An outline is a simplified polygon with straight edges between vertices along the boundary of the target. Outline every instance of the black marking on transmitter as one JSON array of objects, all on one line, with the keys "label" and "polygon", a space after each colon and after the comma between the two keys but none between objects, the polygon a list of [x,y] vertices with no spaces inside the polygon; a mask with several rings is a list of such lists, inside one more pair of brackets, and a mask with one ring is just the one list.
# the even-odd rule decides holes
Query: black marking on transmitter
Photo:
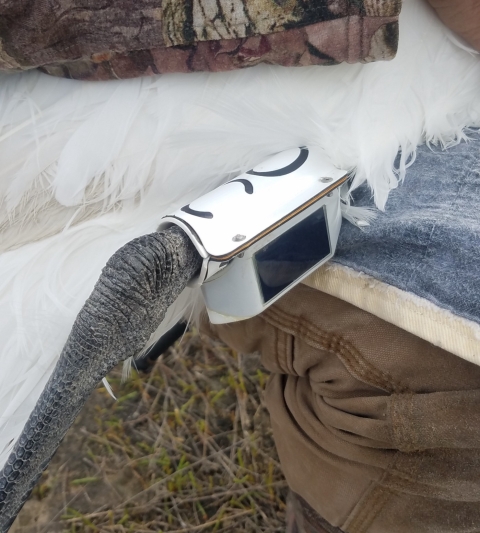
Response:
[{"label": "black marking on transmitter", "polygon": [[310,151],[306,148],[302,147],[299,155],[295,161],[285,167],[273,171],[261,172],[257,172],[252,169],[245,174],[267,177],[274,177],[283,176],[291,173],[295,171],[303,165],[307,159]]},{"label": "black marking on transmitter", "polygon": [[231,180],[231,181],[227,183],[239,182],[243,184],[245,189],[245,192],[248,194],[253,194],[254,191],[252,183],[249,180],[240,178],[238,179]]},{"label": "black marking on transmitter", "polygon": [[210,212],[198,211],[193,209],[188,205],[185,206],[181,208],[181,212],[182,211],[188,214],[202,218],[211,219],[213,218],[213,214]]}]

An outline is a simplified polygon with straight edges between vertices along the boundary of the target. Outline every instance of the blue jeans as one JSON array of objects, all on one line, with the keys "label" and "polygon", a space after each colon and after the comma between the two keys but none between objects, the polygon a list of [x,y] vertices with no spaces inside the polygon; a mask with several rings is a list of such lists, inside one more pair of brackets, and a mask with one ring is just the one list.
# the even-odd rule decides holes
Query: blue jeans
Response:
[{"label": "blue jeans", "polygon": [[[334,261],[370,275],[376,279],[423,298],[459,316],[480,324],[480,295],[479,284],[480,246],[480,131],[470,133],[471,140],[445,150],[424,145],[418,148],[416,160],[407,172],[406,181],[390,194],[385,213],[381,213],[375,221],[359,235],[359,229],[348,223],[343,224]],[[353,192],[355,205],[364,206],[372,205],[371,192],[366,185]]]}]

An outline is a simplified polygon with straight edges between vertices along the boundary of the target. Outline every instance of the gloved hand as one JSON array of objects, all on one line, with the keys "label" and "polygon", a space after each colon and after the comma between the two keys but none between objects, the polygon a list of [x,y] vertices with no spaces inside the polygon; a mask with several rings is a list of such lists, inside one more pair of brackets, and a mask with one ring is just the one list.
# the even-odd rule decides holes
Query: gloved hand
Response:
[{"label": "gloved hand", "polygon": [[439,16],[442,21],[451,29],[466,40],[476,50],[480,51],[480,0],[428,0]]}]

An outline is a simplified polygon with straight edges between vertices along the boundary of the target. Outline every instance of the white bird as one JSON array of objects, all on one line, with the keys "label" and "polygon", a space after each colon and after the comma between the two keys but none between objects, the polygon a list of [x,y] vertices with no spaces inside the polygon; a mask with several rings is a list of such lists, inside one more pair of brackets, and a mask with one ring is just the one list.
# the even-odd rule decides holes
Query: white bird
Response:
[{"label": "white bird", "polygon": [[[0,76],[0,388],[0,469],[4,464],[55,365],[77,315],[110,256],[126,242],[155,230],[162,216],[187,203],[233,176],[251,167],[273,152],[301,145],[320,146],[337,166],[357,170],[353,186],[368,180],[378,207],[384,209],[389,191],[397,186],[414,157],[416,147],[424,141],[449,146],[465,138],[464,127],[480,125],[480,59],[445,28],[428,6],[418,0],[405,0],[400,20],[400,43],[396,59],[390,62],[290,69],[262,66],[229,73],[175,75],[109,82],[83,82],[52,78],[37,72]],[[192,295],[187,295],[170,314],[172,322],[184,309]],[[394,164],[399,149],[402,153],[399,167]]]}]

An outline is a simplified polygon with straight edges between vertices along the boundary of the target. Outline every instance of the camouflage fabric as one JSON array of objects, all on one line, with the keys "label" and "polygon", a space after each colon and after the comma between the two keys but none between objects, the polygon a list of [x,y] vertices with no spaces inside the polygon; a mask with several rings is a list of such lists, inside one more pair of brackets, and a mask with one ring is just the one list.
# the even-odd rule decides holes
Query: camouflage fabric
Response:
[{"label": "camouflage fabric", "polygon": [[39,68],[52,75],[89,80],[126,78],[172,72],[223,71],[255,65],[262,62],[287,66],[298,66],[363,62],[392,59],[395,55],[398,43],[398,18],[402,0],[0,0],[0,70],[15,71]]}]

